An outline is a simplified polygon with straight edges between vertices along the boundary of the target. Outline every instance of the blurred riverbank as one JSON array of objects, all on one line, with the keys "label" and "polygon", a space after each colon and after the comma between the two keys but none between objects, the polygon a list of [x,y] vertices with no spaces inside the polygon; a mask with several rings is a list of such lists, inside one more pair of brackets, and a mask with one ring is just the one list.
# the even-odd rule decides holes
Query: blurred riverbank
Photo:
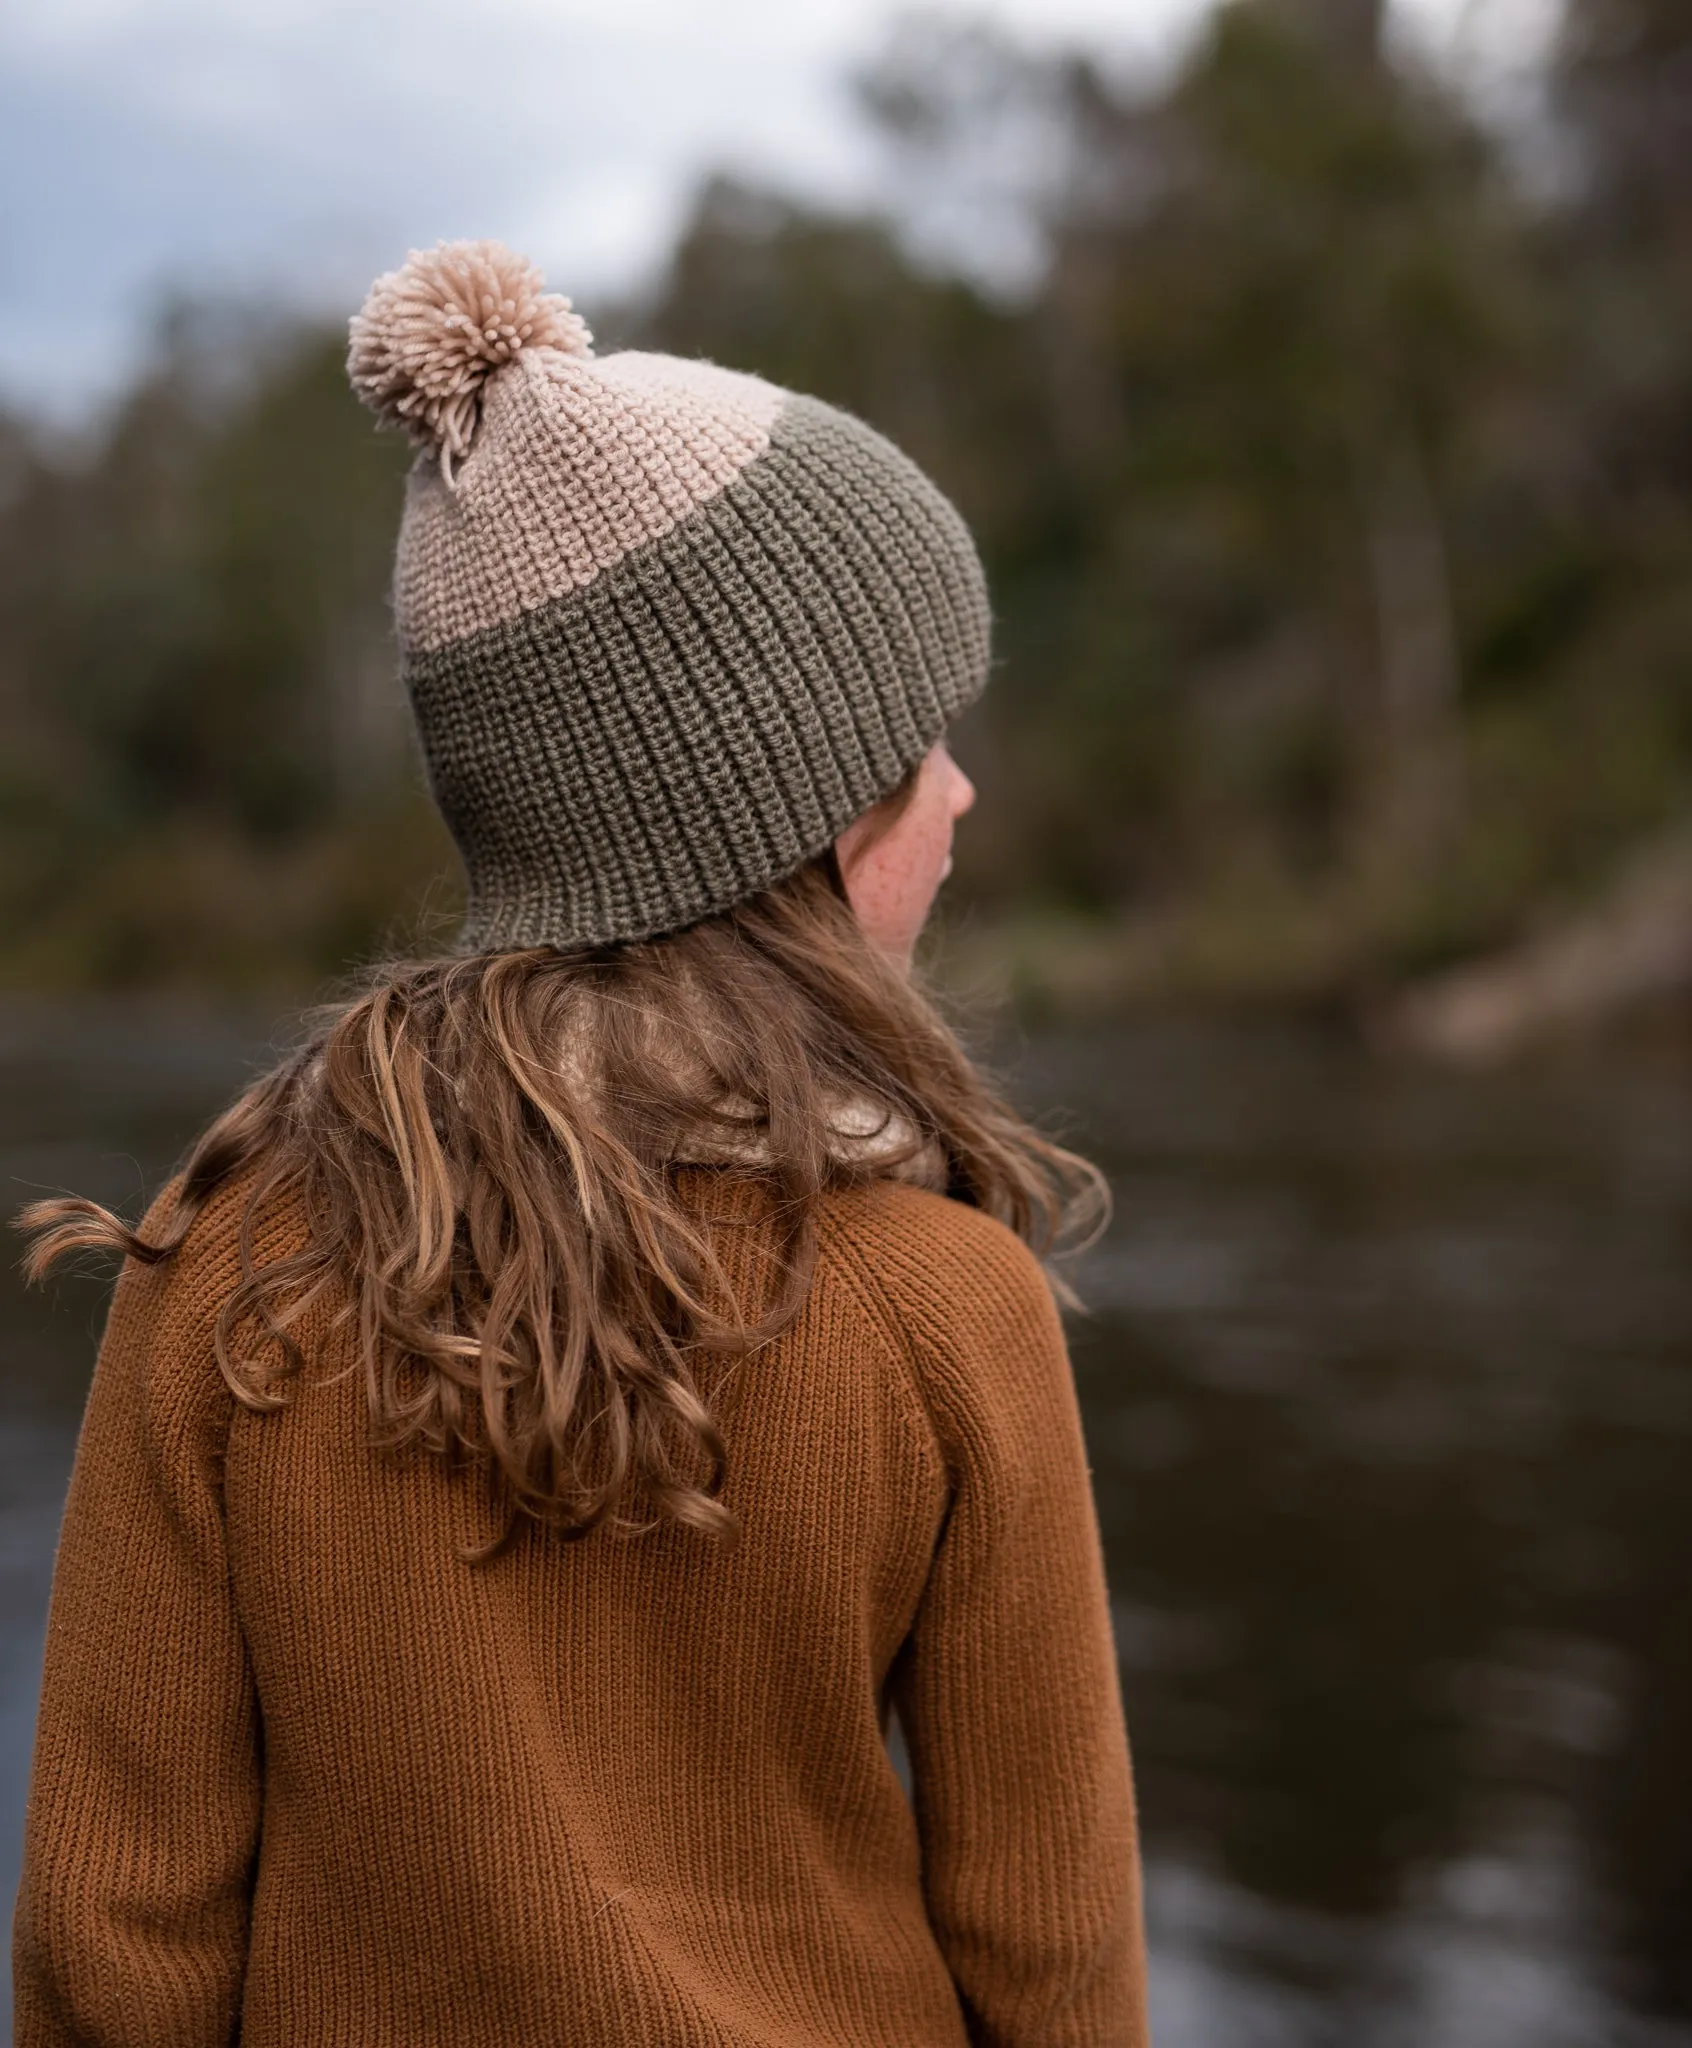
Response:
[{"label": "blurred riverbank", "polygon": [[[1540,907],[1513,943],[1421,972],[1406,958],[1405,907],[1364,894],[1239,887],[1143,914],[981,908],[948,892],[924,948],[924,968],[939,994],[967,1015],[1005,1013],[1026,1023],[1088,1025],[1176,1015],[1318,1017],[1382,1051],[1481,1062],[1640,1029],[1672,1036],[1692,1014],[1692,835],[1677,827],[1649,841],[1617,870]],[[434,811],[417,794],[397,796],[344,830],[282,856],[188,831],[165,835],[86,881],[82,894],[37,920],[18,919],[0,941],[0,1000],[17,1012],[63,1004],[286,1014],[349,985],[369,962],[450,947],[461,905],[456,856]]]},{"label": "blurred riverbank", "polygon": [[1419,975],[1397,973],[1390,934],[1355,905],[1278,897],[1213,902],[1138,923],[1061,916],[948,922],[938,934],[930,956],[937,985],[1046,1023],[1120,1021],[1177,1013],[1321,1016],[1384,1053],[1486,1064],[1561,1045],[1592,1043],[1642,1033],[1692,1044],[1692,838],[1678,829],[1644,847],[1609,884],[1539,913],[1515,944]]}]

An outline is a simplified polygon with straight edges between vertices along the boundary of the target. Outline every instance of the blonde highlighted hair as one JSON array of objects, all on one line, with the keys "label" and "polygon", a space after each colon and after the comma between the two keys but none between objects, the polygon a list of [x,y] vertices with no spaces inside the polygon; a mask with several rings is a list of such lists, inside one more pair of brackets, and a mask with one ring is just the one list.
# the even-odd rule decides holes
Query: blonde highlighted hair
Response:
[{"label": "blonde highlighted hair", "polygon": [[[25,1270],[37,1280],[65,1253],[97,1246],[152,1264],[172,1258],[216,1189],[245,1177],[240,1279],[216,1318],[215,1355],[235,1398],[254,1411],[277,1407],[306,1362],[294,1331],[319,1302],[354,1328],[374,1442],[480,1461],[504,1499],[502,1546],[525,1517],[580,1536],[604,1523],[627,1534],[656,1524],[625,1512],[637,1493],[657,1515],[733,1541],[736,1520],[721,1496],[729,1453],[693,1374],[701,1355],[743,1353],[784,1329],[804,1302],[824,1197],[884,1175],[914,1177],[993,1214],[1042,1252],[1081,1240],[1102,1221],[1106,1197],[1097,1169],[1037,1133],[1000,1098],[918,987],[865,937],[847,903],[832,852],[734,909],[667,937],[569,953],[546,949],[388,964],[351,997],[316,1013],[300,1049],[247,1089],[192,1147],[157,1235],[148,1239],[99,1204],[70,1196],[31,1203],[17,1221],[32,1237]],[[708,1225],[677,1185],[685,1161],[760,1181],[770,1193],[769,1285],[755,1311],[733,1300]],[[257,1219],[291,1201],[308,1224],[301,1248],[259,1266],[252,1252]]]}]

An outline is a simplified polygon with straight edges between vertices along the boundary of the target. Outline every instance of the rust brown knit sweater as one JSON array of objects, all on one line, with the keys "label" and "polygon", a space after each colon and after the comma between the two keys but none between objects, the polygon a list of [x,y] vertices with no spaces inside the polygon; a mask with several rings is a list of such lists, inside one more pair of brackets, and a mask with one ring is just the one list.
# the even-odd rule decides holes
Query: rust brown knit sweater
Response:
[{"label": "rust brown knit sweater", "polygon": [[[1037,1263],[1005,1228],[939,1196],[889,1183],[829,1202],[819,1272],[800,1321],[773,1347],[703,1377],[726,1434],[743,1543],[726,1557],[693,1531],[566,1543],[532,1529],[491,1566],[465,1566],[453,1546],[486,1530],[483,1492],[420,1454],[398,1458],[366,1449],[362,1391],[340,1338],[306,1325],[310,1382],[281,1413],[258,1416],[234,1405],[211,1357],[210,1323],[235,1274],[236,1200],[217,1198],[173,1263],[122,1273],[90,1396],[58,1555],[15,1940],[17,2048],[193,2048],[239,2041],[247,2048],[516,2048],[928,2048],[950,2043],[1138,2045],[1146,2040],[1135,1816],[1095,1515],[1063,1334]],[[883,1745],[889,1703],[906,1731],[917,1791],[913,1816]],[[701,1202],[745,1219],[748,1197],[720,1175],[695,1170]]]}]

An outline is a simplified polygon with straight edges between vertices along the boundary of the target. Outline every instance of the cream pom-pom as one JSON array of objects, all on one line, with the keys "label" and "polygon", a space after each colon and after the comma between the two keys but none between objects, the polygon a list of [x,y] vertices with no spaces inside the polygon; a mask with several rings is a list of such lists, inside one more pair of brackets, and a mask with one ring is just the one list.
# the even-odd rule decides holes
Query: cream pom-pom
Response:
[{"label": "cream pom-pom", "polygon": [[527,348],[550,348],[581,357],[591,353],[591,334],[566,297],[544,291],[544,280],[535,265],[497,241],[457,241],[410,253],[404,266],[377,279],[349,328],[348,374],[357,395],[382,418],[404,428],[422,447],[439,449],[443,474],[450,483],[453,463],[467,453],[479,415],[482,387],[491,375]]}]

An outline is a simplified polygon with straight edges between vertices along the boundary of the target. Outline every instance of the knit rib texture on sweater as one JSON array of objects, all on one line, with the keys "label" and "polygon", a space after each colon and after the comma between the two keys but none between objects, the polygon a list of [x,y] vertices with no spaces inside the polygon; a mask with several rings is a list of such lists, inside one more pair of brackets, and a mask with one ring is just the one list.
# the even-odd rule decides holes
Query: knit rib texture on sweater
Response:
[{"label": "knit rib texture on sweater", "polygon": [[[497,244],[458,244],[420,255],[377,285],[354,327],[353,378],[363,397],[422,443],[408,486],[393,588],[402,664],[432,791],[461,851],[470,887],[463,950],[626,941],[675,929],[733,904],[793,872],[903,779],[986,682],[990,619],[982,568],[962,517],[916,464],[861,420],[825,404],[706,362],[635,350],[594,357],[581,323],[521,258]],[[432,386],[415,358],[448,367]]]},{"label": "knit rib texture on sweater", "polygon": [[[486,1491],[427,1455],[369,1449],[349,1336],[322,1302],[298,1328],[307,1370],[284,1410],[260,1415],[234,1404],[213,1360],[212,1323],[238,1272],[239,1189],[216,1196],[174,1261],[122,1272],[81,1432],[55,1580],[14,1947],[18,2048],[760,2048],[1144,2048],[1146,2034],[1135,1814],[1098,1533],[1072,1376],[1044,1275],[1022,1244],[995,1222],[929,1191],[884,1182],[828,1200],[818,1274],[798,1323],[763,1352],[701,1370],[730,1447],[727,1492],[745,1535],[728,1556],[692,1530],[567,1542],[532,1526],[494,1563],[466,1566],[454,1549],[488,1533]],[[699,1167],[682,1176],[745,1281],[762,1231],[756,1182]],[[890,1710],[905,1729],[916,1793],[908,1802],[884,1744]],[[260,1264],[298,1243],[300,1224],[280,1214],[258,1230]]]}]

